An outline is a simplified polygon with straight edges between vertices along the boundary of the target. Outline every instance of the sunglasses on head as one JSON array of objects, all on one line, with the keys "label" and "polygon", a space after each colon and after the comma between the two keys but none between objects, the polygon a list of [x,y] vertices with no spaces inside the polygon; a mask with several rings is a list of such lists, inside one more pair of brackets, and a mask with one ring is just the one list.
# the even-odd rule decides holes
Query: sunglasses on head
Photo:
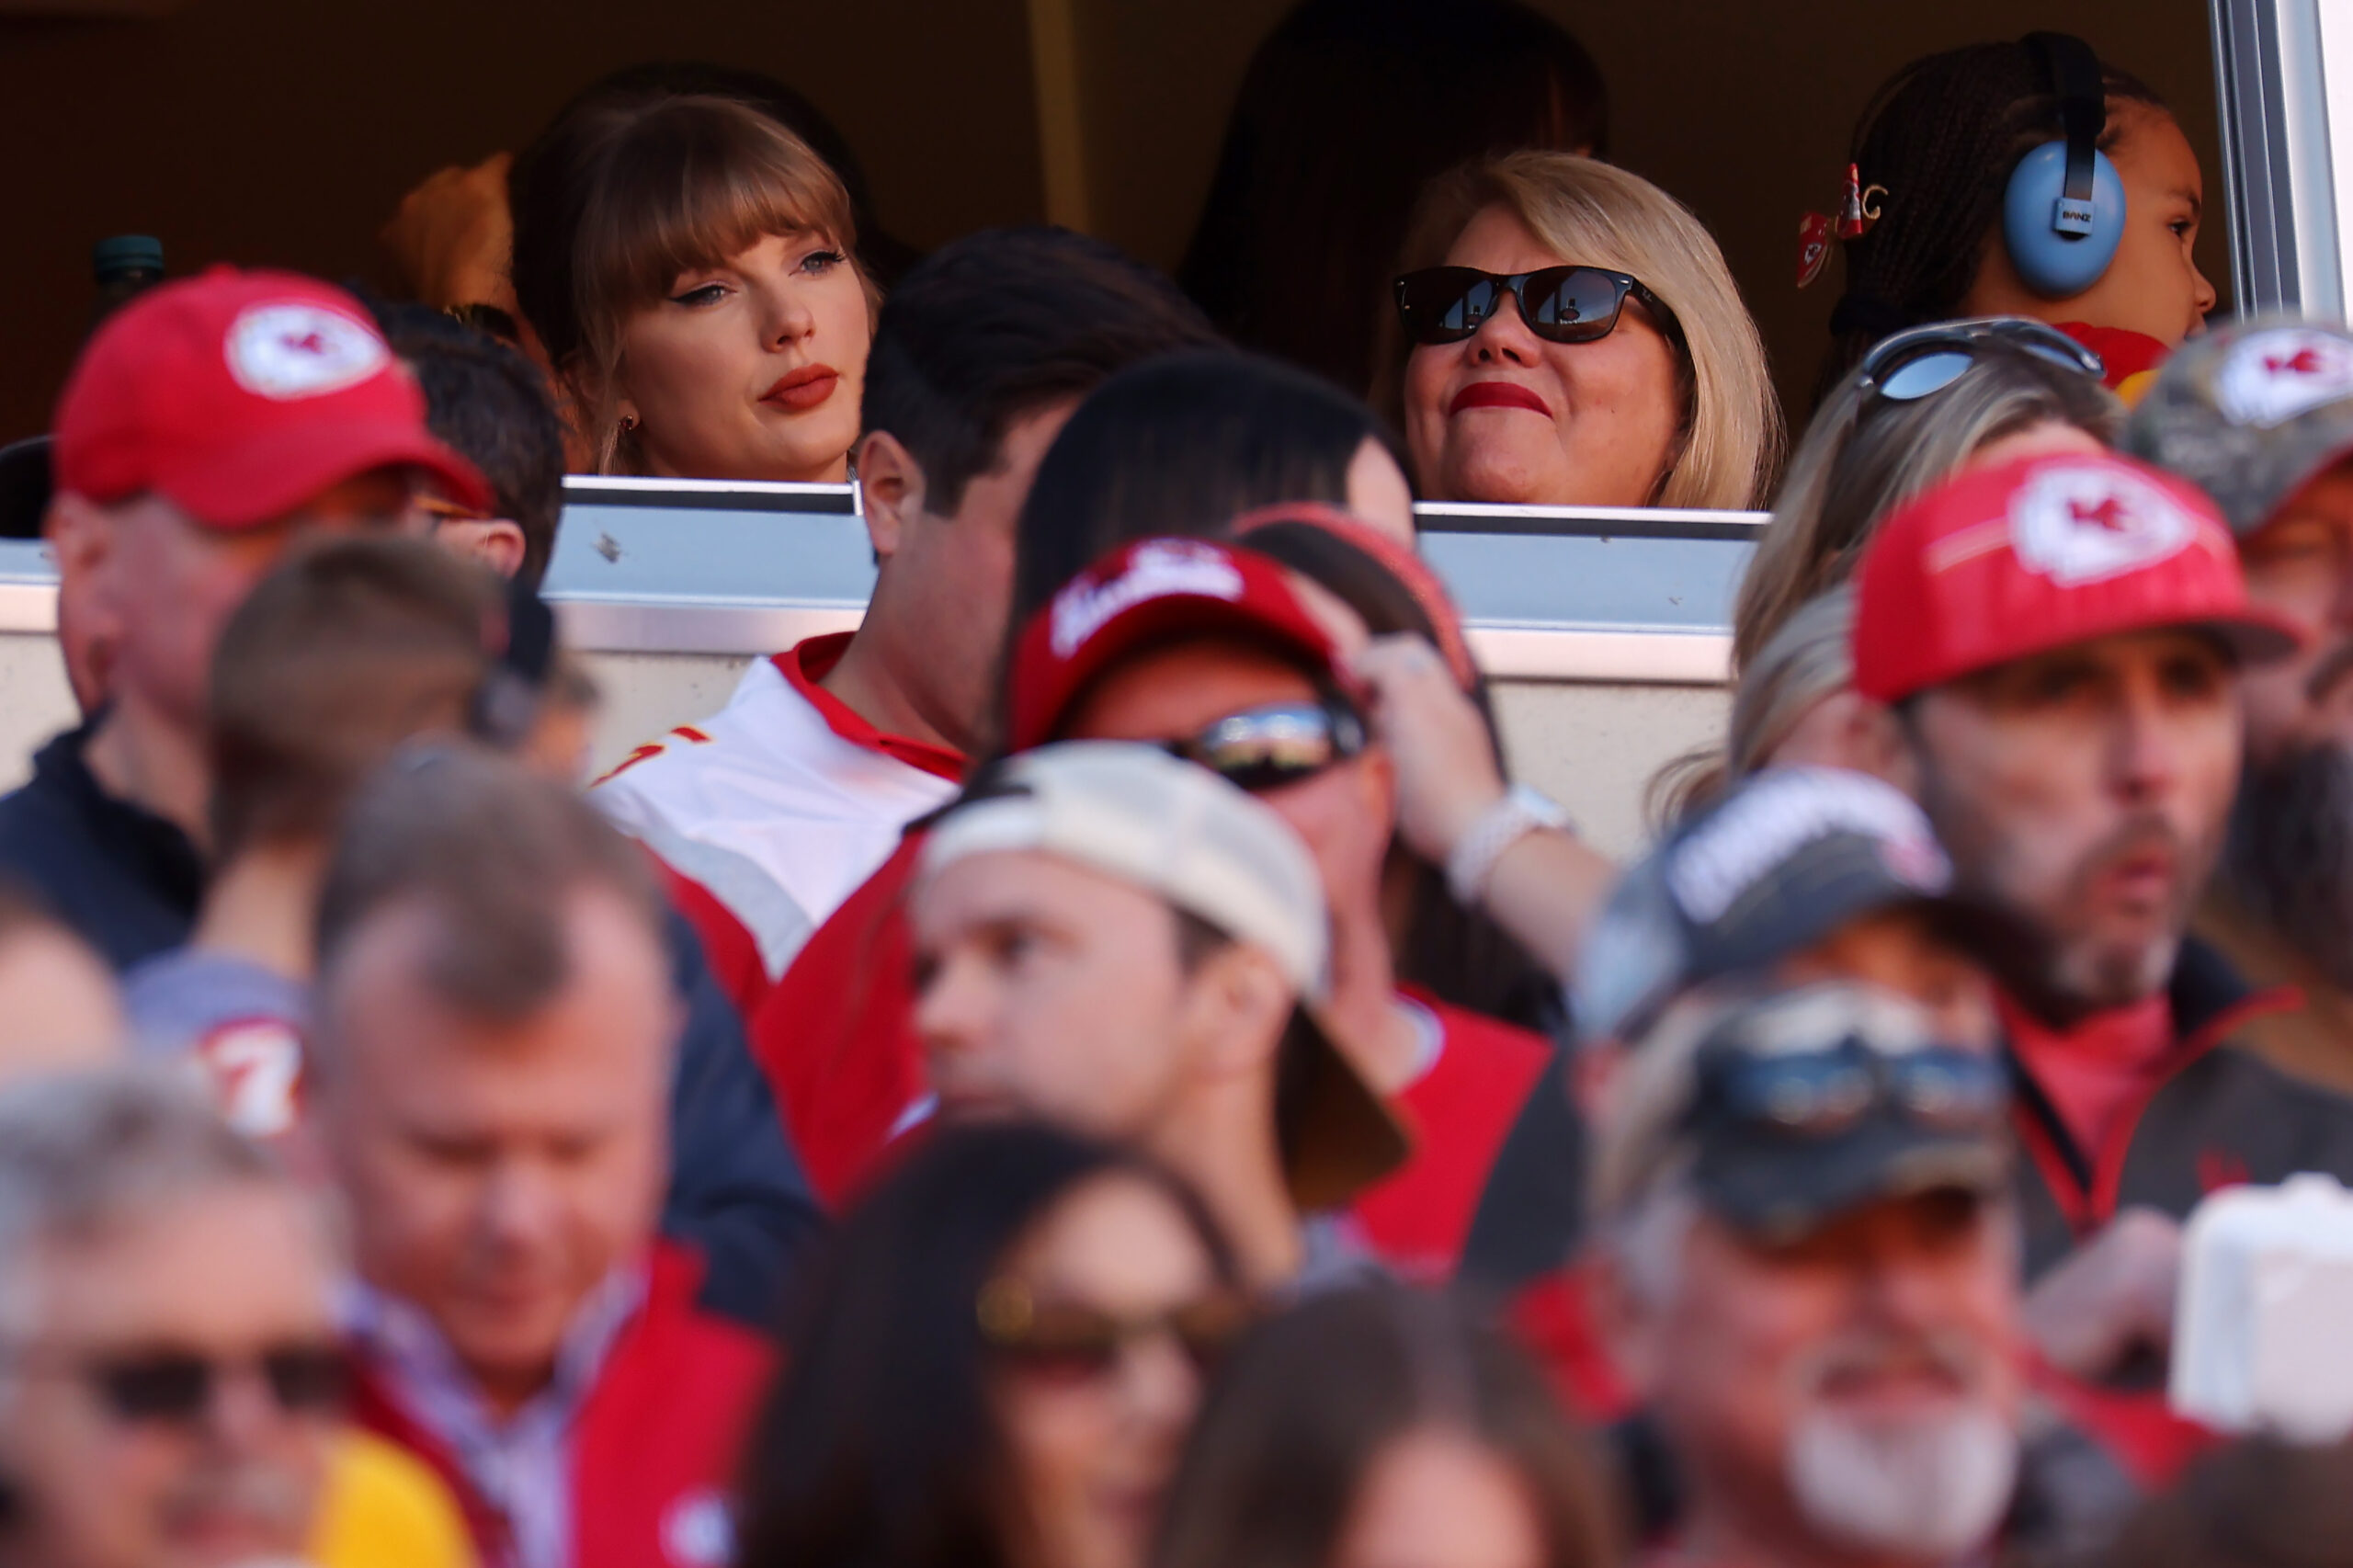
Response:
[{"label": "sunglasses on head", "polygon": [[1843,1135],[1874,1114],[1892,1113],[1933,1131],[1983,1133],[2004,1125],[2010,1086],[1999,1065],[1988,1056],[1949,1047],[1930,1046],[1896,1055],[1881,1054],[1851,1039],[1826,1051],[1751,1058],[1725,1065],[1711,1075],[1697,1115],[1791,1135],[1824,1138]]},{"label": "sunglasses on head", "polygon": [[127,1425],[193,1426],[213,1409],[224,1382],[239,1375],[256,1375],[281,1413],[290,1415],[328,1415],[340,1410],[347,1385],[347,1363],[342,1349],[333,1345],[290,1344],[266,1349],[251,1360],[215,1359],[191,1352],[165,1350],[101,1357],[80,1363],[76,1369],[114,1419]]},{"label": "sunglasses on head", "polygon": [[1207,1375],[1248,1324],[1251,1313],[1245,1301],[1232,1293],[1215,1292],[1157,1312],[1124,1316],[1078,1302],[1040,1300],[1018,1280],[1000,1279],[983,1289],[976,1309],[983,1336],[993,1353],[1019,1371],[1051,1381],[1073,1383],[1099,1380],[1113,1371],[1131,1346],[1160,1337],[1173,1340],[1200,1373]]},{"label": "sunglasses on head", "polygon": [[1960,378],[1992,344],[2004,344],[2070,371],[2104,381],[2106,368],[2097,353],[2044,323],[2021,318],[1995,317],[1941,323],[1900,332],[1881,340],[1863,357],[1857,378],[1866,395],[1899,402],[1914,401],[1939,392]]},{"label": "sunglasses on head", "polygon": [[1222,717],[1191,737],[1163,744],[1168,753],[1210,770],[1247,792],[1259,792],[1304,779],[1363,753],[1369,740],[1363,718],[1336,693],[1327,693],[1314,700],[1267,705]]},{"label": "sunglasses on head", "polygon": [[1500,308],[1506,294],[1517,299],[1522,319],[1535,335],[1550,342],[1568,344],[1596,341],[1614,331],[1629,295],[1640,303],[1671,342],[1682,347],[1682,331],[1672,311],[1644,284],[1625,272],[1586,266],[1558,266],[1514,275],[1499,275],[1471,267],[1448,266],[1406,272],[1395,280],[1395,301],[1408,338],[1418,345],[1441,345],[1471,338]]}]

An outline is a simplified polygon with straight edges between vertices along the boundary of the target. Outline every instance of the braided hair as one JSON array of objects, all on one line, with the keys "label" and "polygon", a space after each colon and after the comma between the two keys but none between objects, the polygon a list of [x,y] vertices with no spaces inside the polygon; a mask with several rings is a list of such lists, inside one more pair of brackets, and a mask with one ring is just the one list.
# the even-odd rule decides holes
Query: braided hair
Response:
[{"label": "braided hair", "polygon": [[[2058,101],[2036,53],[2022,41],[1972,44],[1925,57],[1902,68],[1877,92],[1859,121],[1849,153],[1862,187],[1882,186],[1878,222],[1845,246],[1845,290],[1831,317],[1834,346],[1816,381],[1816,403],[1844,380],[1875,341],[1897,330],[1956,316],[1976,278],[1987,239],[1996,227],[2008,176],[2027,151],[2062,133]],[[2104,62],[2100,67],[2107,97],[2164,109],[2163,101],[2144,83]],[[2111,146],[2116,133],[2112,123],[2101,144]]]}]

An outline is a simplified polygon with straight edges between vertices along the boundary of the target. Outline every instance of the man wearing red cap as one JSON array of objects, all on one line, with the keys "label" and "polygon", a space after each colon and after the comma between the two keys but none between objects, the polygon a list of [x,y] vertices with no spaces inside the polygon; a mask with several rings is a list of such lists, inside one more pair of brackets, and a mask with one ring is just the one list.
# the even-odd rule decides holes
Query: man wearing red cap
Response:
[{"label": "man wearing red cap", "polygon": [[[2237,671],[2291,653],[2294,629],[2248,600],[2231,533],[2204,494],[2123,458],[2066,455],[1969,472],[1890,517],[1868,550],[1859,575],[1855,655],[1857,689],[1886,705],[1921,801],[1954,863],[1958,888],[2000,908],[2039,937],[2004,979],[2002,1011],[2017,1071],[2027,1268],[2037,1276],[2134,1205],[2178,1218],[2215,1187],[2316,1168],[2353,1176],[2353,1104],[2290,1080],[2223,1041],[2244,1020],[2279,999],[2251,994],[2221,956],[2183,934],[2218,854],[2239,770],[2242,721]],[[2085,1349],[2076,1359],[2114,1360],[2137,1347],[2122,1342]],[[2154,1302],[2148,1337],[2161,1340],[2165,1302]]]},{"label": "man wearing red cap", "polygon": [[[1314,853],[1334,921],[1332,1007],[1365,1075],[1421,1134],[1414,1159],[1358,1199],[1351,1214],[1369,1249],[1405,1274],[1444,1278],[1457,1268],[1489,1170],[1516,1115],[1543,1077],[1552,1054],[1539,1038],[1397,987],[1381,920],[1380,873],[1394,824],[1393,779],[1386,752],[1366,731],[1331,630],[1302,604],[1283,569],[1266,557],[1206,540],[1154,539],[1120,549],[1065,586],[1026,627],[1007,670],[1007,749],[1016,752],[1069,738],[1146,741],[1174,750],[1257,795],[1286,819]],[[894,1128],[923,1114],[925,1085],[903,982],[911,963],[899,903],[916,854],[913,840],[818,936],[805,959],[756,1017],[753,1042],[787,1107],[804,1106],[793,1126],[819,1189],[836,1199],[851,1189]],[[1573,1165],[1574,1148],[1550,1152]]]},{"label": "man wearing red cap", "polygon": [[0,869],[31,884],[119,969],[186,940],[200,889],[207,791],[204,691],[219,630],[253,584],[301,536],[423,527],[414,499],[427,485],[465,507],[488,507],[488,490],[473,469],[426,433],[423,397],[358,304],[338,290],[290,274],[220,269],[155,289],[114,315],[85,347],[62,395],[54,427],[54,489],[46,528],[82,633],[108,650],[108,704],[90,722],[54,740],[36,757],[32,780],[0,802]]}]

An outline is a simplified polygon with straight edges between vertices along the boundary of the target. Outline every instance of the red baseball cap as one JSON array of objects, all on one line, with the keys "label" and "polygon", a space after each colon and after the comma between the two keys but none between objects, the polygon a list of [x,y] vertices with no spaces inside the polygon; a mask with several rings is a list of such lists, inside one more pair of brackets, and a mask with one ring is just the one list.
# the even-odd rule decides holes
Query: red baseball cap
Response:
[{"label": "red baseball cap", "polygon": [[2291,653],[2302,641],[2294,626],[2248,600],[2232,534],[2209,499],[2193,487],[2129,459],[2107,453],[2046,457],[1961,474],[1888,516],[1866,550],[1858,574],[1854,655],[1856,689],[1885,702],[2013,660],[2113,634],[2170,627],[2201,628],[2220,636],[2248,664]]},{"label": "red baseball cap", "polygon": [[222,267],[155,287],[116,312],[85,347],[62,394],[54,423],[54,486],[104,505],[155,491],[210,527],[240,529],[284,514],[344,480],[389,465],[422,470],[458,504],[485,511],[494,504],[489,488],[472,466],[427,433],[424,395],[358,302],[342,290],[297,274]]},{"label": "red baseball cap", "polygon": [[1208,540],[1170,537],[1146,540],[1122,547],[1071,580],[1028,622],[1015,649],[1009,673],[1008,751],[1025,751],[1054,738],[1076,699],[1095,676],[1131,653],[1150,644],[1194,635],[1223,633],[1268,643],[1338,676],[1336,645],[1291,589],[1283,565],[1254,552]]}]

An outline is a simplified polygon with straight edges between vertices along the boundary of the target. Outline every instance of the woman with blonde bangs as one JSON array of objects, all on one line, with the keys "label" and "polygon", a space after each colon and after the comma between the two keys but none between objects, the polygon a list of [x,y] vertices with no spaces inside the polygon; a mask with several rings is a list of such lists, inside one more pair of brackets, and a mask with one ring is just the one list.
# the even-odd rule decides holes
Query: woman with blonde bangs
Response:
[{"label": "woman with blonde bangs", "polygon": [[1388,335],[1382,402],[1404,429],[1421,493],[1433,499],[1563,506],[1748,508],[1761,502],[1779,460],[1783,430],[1761,340],[1711,235],[1688,210],[1639,176],[1574,154],[1520,151],[1449,172],[1425,190],[1410,231]]},{"label": "woman with blonde bangs", "polygon": [[584,449],[598,472],[784,482],[842,482],[858,429],[863,377],[879,296],[858,265],[849,197],[833,170],[793,133],[748,105],[716,97],[649,95],[589,100],[566,112],[517,163],[514,176],[514,276],[517,300],[556,371]]}]

